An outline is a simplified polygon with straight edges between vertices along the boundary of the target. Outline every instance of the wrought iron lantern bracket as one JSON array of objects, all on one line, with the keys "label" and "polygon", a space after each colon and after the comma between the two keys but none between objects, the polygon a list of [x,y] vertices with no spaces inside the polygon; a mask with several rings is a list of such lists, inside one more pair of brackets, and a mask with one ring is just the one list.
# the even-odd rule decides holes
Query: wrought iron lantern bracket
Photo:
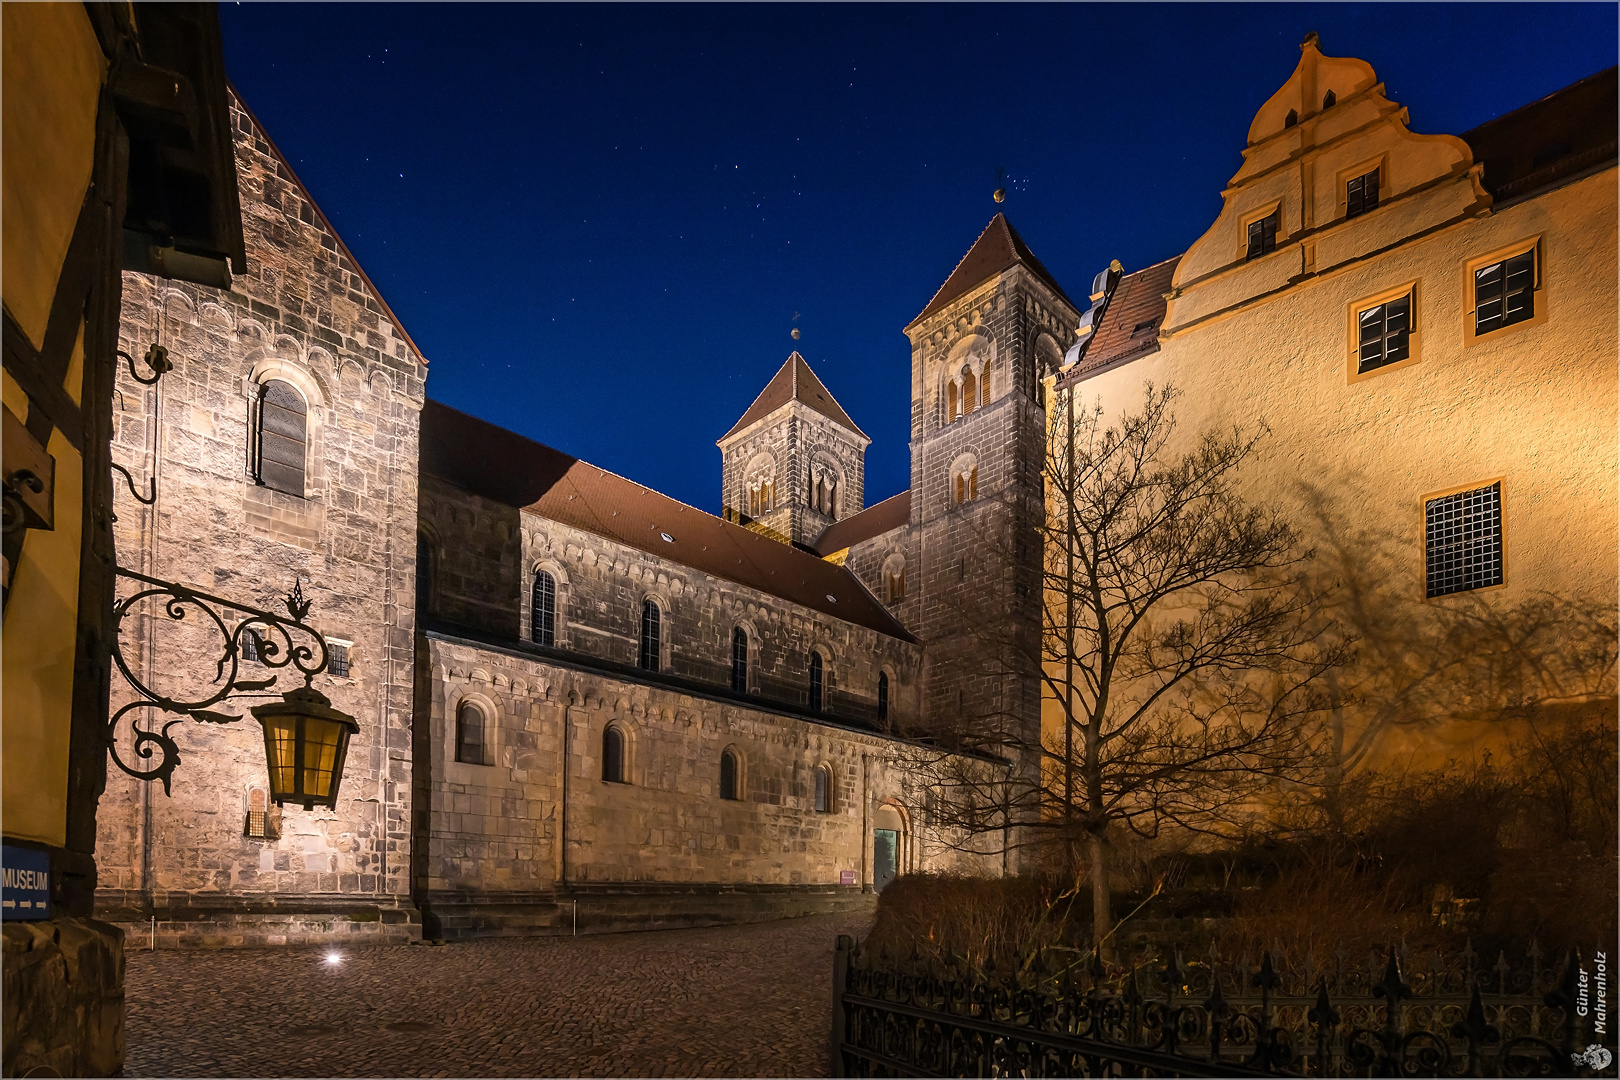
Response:
[{"label": "wrought iron lantern bracket", "polygon": [[[298,582],[283,602],[289,614],[281,615],[119,567],[116,575],[141,584],[133,594],[115,602],[113,613],[112,659],[122,676],[139,697],[111,713],[104,735],[113,761],[124,773],[141,780],[161,780],[166,795],[171,793],[171,778],[182,757],[170,730],[187,719],[203,723],[228,724],[243,720],[243,716],[217,711],[213,707],[233,697],[248,695],[269,698],[279,676],[257,679],[243,678],[244,643],[251,641],[256,662],[271,669],[289,668],[303,676],[303,688],[292,693],[313,693],[313,678],[326,669],[330,654],[324,637],[305,622],[310,606]],[[157,691],[135,673],[124,654],[124,619],[139,605],[149,600],[160,606],[161,615],[180,623],[195,613],[195,622],[216,632],[222,643],[209,693],[193,697],[175,697]],[[144,709],[177,716],[158,727],[142,727],[138,719],[130,719],[131,761],[120,751],[119,728],[125,717]],[[232,627],[223,613],[239,613],[242,617]]]}]

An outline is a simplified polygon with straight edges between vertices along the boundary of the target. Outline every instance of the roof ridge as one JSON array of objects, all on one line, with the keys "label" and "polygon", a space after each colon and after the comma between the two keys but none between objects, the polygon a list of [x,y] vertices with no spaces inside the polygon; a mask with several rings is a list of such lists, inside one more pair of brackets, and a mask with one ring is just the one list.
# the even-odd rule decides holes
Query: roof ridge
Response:
[{"label": "roof ridge", "polygon": [[[985,227],[918,315],[904,327],[908,332],[920,322],[976,289],[992,278],[1020,265],[1067,304],[1074,306],[1054,277],[1014,228],[1003,212],[998,212]],[[991,239],[993,230],[999,234]],[[972,273],[971,280],[963,276]]]}]

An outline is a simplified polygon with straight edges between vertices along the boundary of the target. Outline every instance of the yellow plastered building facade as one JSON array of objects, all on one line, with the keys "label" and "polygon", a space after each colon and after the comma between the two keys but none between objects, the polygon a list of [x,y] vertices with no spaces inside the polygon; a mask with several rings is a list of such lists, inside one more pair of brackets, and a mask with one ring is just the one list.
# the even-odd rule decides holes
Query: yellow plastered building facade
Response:
[{"label": "yellow plastered building facade", "polygon": [[[36,348],[42,347],[58,279],[91,178],[97,106],[107,63],[82,4],[8,4],[0,9],[0,59],[3,178],[0,182],[4,229],[0,242],[5,306]],[[82,458],[60,431],[53,431],[45,448],[55,461],[55,529],[30,531],[10,572],[3,647],[3,703],[0,707],[0,788],[5,835],[59,846],[65,841],[69,746],[80,567]],[[9,372],[4,375],[3,401],[19,422],[28,420],[28,397]],[[83,325],[63,386],[75,405],[79,404],[83,371]]]},{"label": "yellow plastered building facade", "polygon": [[[1076,408],[1100,405],[1109,418],[1141,408],[1146,385],[1177,387],[1175,450],[1206,430],[1263,422],[1272,430],[1259,459],[1245,469],[1245,495],[1278,506],[1316,551],[1318,568],[1399,607],[1487,602],[1501,610],[1542,596],[1587,601],[1612,612],[1616,604],[1617,500],[1616,172],[1612,161],[1525,198],[1493,203],[1468,143],[1458,137],[1415,135],[1366,62],[1322,56],[1312,37],[1293,76],[1259,111],[1250,129],[1242,167],[1223,192],[1224,210],[1176,266],[1156,352],[1072,381]],[[1439,495],[1500,483],[1504,556],[1501,586],[1448,597],[1426,597],[1424,502]],[[1421,767],[1476,755],[1500,739],[1500,726],[1459,720],[1384,731],[1370,760]],[[1475,335],[1474,273],[1481,266],[1529,250],[1535,253],[1534,319]],[[1411,358],[1359,373],[1356,361],[1356,312],[1402,294],[1412,296]],[[1345,183],[1379,168],[1377,209],[1346,217]],[[1246,226],[1274,209],[1280,214],[1274,251],[1249,257]]]}]

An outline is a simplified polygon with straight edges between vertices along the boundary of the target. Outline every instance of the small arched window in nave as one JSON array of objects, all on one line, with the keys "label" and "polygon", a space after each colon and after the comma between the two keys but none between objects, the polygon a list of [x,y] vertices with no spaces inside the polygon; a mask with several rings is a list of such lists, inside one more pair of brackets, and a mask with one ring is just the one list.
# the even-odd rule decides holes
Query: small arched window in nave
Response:
[{"label": "small arched window in nave", "polygon": [[720,774],[720,798],[727,800],[736,800],[740,798],[738,783],[738,764],[736,754],[730,750],[722,752]]},{"label": "small arched window in nave", "polygon": [[542,570],[535,574],[532,592],[532,641],[536,644],[549,647],[555,645],[556,585],[555,578],[549,572]]},{"label": "small arched window in nave", "polygon": [[811,652],[809,663],[809,689],[808,698],[810,711],[820,712],[822,708],[823,690],[823,661],[821,655],[817,652]]}]

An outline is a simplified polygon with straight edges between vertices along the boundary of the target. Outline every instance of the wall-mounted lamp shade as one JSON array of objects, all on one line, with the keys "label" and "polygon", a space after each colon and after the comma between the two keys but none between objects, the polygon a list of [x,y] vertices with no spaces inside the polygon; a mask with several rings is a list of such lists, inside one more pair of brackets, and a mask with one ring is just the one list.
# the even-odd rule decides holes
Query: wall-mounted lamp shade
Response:
[{"label": "wall-mounted lamp shade", "polygon": [[272,799],[280,806],[288,802],[301,803],[306,811],[318,804],[335,809],[349,738],[360,729],[351,717],[330,707],[329,699],[309,686],[282,695],[284,700],[255,707],[249,711],[263,725]]}]

